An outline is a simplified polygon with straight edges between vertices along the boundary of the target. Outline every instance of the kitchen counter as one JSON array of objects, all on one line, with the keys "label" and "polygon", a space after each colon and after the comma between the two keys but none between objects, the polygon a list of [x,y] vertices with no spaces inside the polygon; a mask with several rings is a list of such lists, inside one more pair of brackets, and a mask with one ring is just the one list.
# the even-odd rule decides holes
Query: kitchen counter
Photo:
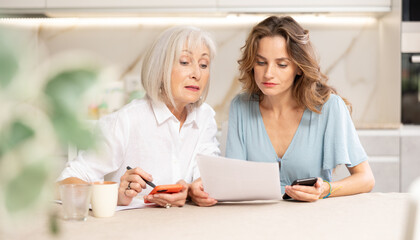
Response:
[{"label": "kitchen counter", "polygon": [[[188,204],[181,208],[151,208],[120,211],[110,218],[98,218],[92,217],[91,213],[86,222],[59,221],[62,231],[58,237],[49,236],[46,230],[41,228],[36,228],[26,234],[5,239],[20,239],[19,237],[34,239],[146,239],[244,239],[311,239],[370,240],[374,239],[389,240],[403,239],[406,229],[407,210],[409,195],[404,193],[369,193],[350,196],[323,199],[313,203],[286,201],[255,203],[230,203],[221,204],[211,207],[199,207]],[[41,218],[33,224],[39,226],[46,221]],[[55,205],[54,209],[61,210],[61,205]]]}]

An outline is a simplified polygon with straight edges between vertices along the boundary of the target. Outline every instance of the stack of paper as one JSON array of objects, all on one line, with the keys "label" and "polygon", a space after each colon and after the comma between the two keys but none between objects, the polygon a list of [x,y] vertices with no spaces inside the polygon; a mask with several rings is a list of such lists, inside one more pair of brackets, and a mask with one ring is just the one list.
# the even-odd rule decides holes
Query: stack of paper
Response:
[{"label": "stack of paper", "polygon": [[213,156],[197,155],[197,162],[203,183],[204,191],[208,193],[213,198],[219,201],[238,201],[261,200],[277,200],[281,198],[280,176],[278,163],[267,163],[246,161]]}]

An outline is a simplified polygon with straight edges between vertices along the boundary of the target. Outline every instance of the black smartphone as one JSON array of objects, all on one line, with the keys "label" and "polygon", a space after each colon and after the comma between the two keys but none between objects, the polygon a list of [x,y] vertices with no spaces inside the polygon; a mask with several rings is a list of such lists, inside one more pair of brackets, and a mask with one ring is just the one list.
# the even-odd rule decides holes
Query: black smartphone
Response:
[{"label": "black smartphone", "polygon": [[[317,178],[315,177],[309,177],[311,178],[299,179],[295,180],[291,185],[299,185],[310,186],[314,186],[317,181]],[[291,197],[285,193],[283,196],[283,199],[288,200],[286,199],[291,199]]]}]

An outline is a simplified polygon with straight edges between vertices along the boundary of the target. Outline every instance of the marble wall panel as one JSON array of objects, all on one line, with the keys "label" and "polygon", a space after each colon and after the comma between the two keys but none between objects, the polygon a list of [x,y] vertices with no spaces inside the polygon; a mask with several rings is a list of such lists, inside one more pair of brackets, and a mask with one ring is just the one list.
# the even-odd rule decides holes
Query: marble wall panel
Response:
[{"label": "marble wall panel", "polygon": [[[377,112],[387,108],[396,108],[400,106],[381,106],[385,94],[393,93],[396,99],[400,96],[398,92],[381,85],[381,80],[378,76],[379,66],[379,44],[380,38],[378,22],[372,24],[346,25],[315,25],[308,23],[303,24],[305,28],[310,29],[311,39],[320,57],[321,69],[329,76],[331,84],[345,97],[353,104],[353,119],[357,127],[374,126],[378,123],[398,124],[395,119],[399,119],[399,116],[391,116]],[[126,25],[81,25],[76,23],[66,24],[39,23],[28,27],[12,26],[16,31],[25,33],[21,36],[35,49],[40,62],[52,56],[66,52],[85,51],[95,55],[106,64],[111,66],[117,72],[115,76],[116,86],[124,89],[124,82],[128,79],[140,79],[141,58],[146,50],[161,31],[171,26],[171,24],[151,25],[138,24]],[[253,24],[241,25],[203,25],[198,27],[208,30],[214,35],[218,49],[218,53],[212,67],[210,92],[207,101],[217,112],[217,121],[219,125],[228,120],[228,111],[230,100],[242,89],[237,79],[239,75],[237,61],[240,56],[240,50]],[[126,96],[120,96],[126,100]]]}]

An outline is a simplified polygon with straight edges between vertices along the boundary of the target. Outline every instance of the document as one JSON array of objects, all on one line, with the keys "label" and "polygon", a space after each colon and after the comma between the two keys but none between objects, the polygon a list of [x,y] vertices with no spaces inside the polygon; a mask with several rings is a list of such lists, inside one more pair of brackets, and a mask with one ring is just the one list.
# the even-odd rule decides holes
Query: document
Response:
[{"label": "document", "polygon": [[131,209],[146,208],[150,207],[154,207],[157,205],[153,203],[144,203],[144,202],[143,198],[134,197],[132,201],[128,206],[118,206],[116,207],[116,211],[126,210]]},{"label": "document", "polygon": [[214,156],[208,156],[199,154],[196,158],[203,184],[204,190],[213,198],[219,201],[239,201],[262,200],[277,200],[281,199],[281,192],[279,166],[278,163],[270,163],[254,162],[227,158]]},{"label": "document", "polygon": [[[144,202],[143,198],[135,197],[132,201],[128,206],[116,206],[116,211],[119,211],[132,209],[145,208],[154,207],[157,205],[153,203],[144,203]],[[62,201],[60,200],[54,200],[55,203],[62,204]],[[89,210],[92,210],[92,208],[90,204],[89,205]]]}]

